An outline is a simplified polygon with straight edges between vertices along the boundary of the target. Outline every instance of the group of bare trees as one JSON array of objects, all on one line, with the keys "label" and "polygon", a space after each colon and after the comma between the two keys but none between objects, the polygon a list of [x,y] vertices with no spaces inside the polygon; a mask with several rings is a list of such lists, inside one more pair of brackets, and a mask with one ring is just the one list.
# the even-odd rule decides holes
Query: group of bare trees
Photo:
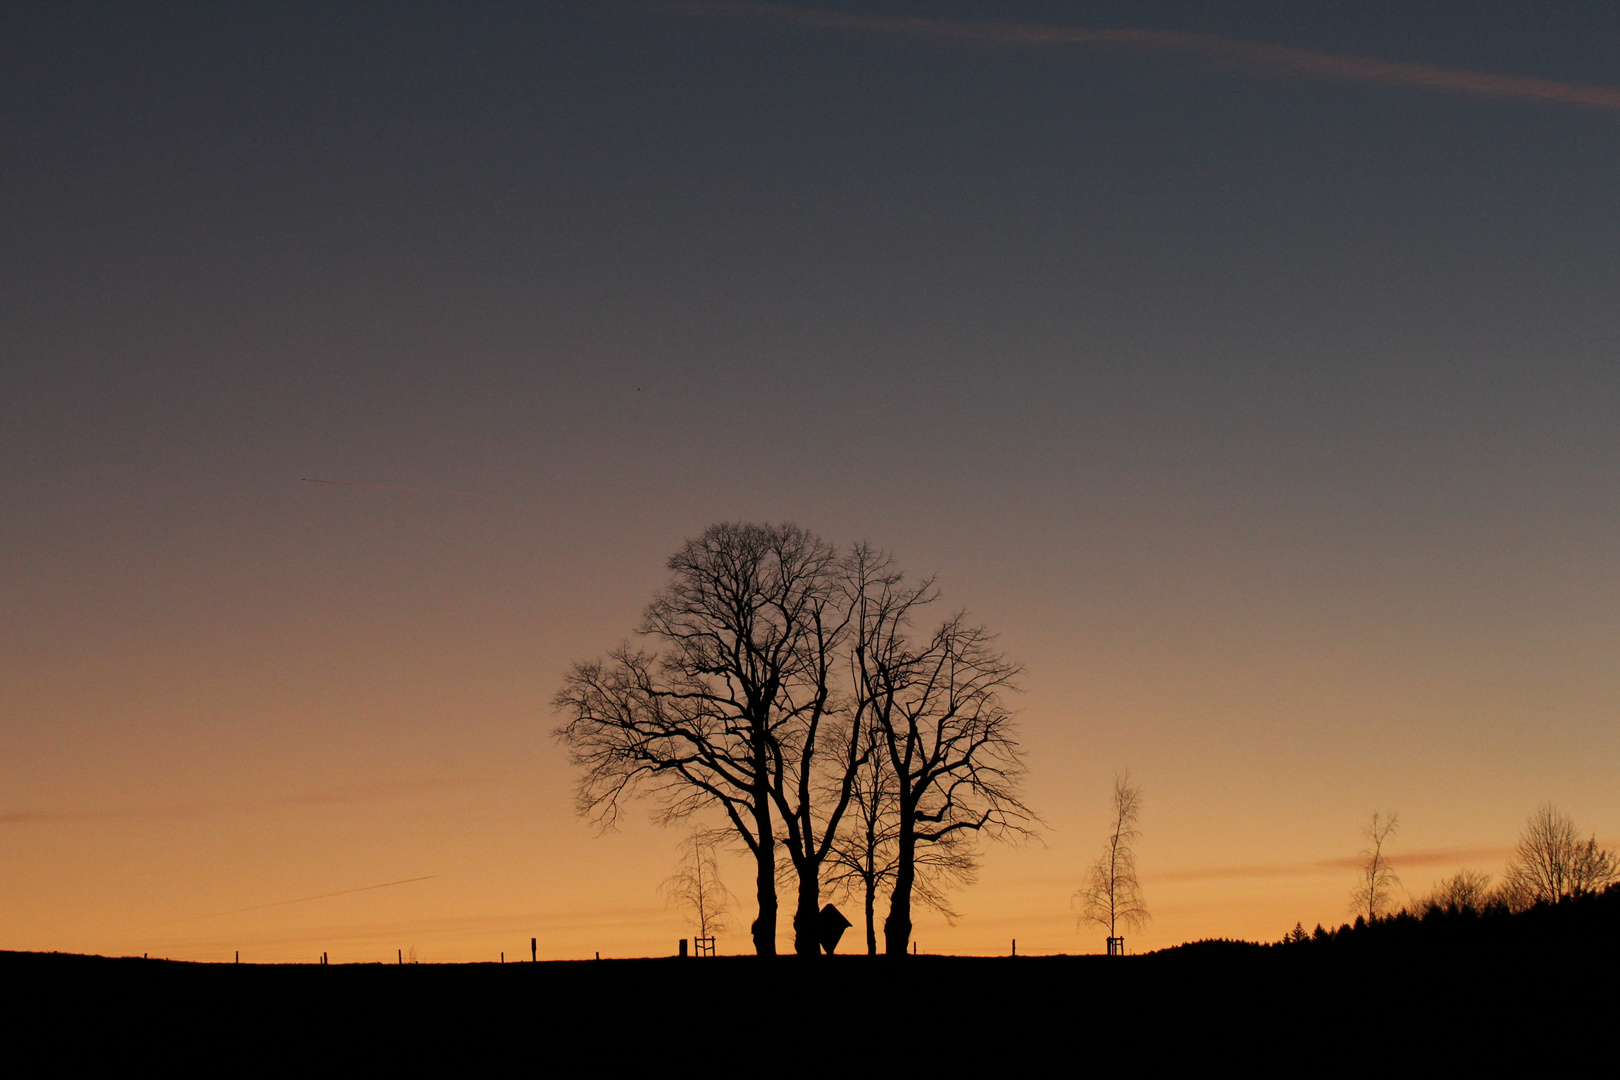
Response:
[{"label": "group of bare trees", "polygon": [[554,702],[566,720],[557,732],[582,771],[577,800],[582,813],[608,827],[634,795],[650,795],[664,822],[704,813],[721,816],[729,836],[753,858],[758,913],[750,929],[757,954],[775,954],[779,870],[795,891],[793,923],[796,953],[819,954],[817,922],[825,887],[858,889],[865,903],[868,950],[876,951],[875,906],[885,893],[884,952],[906,954],[915,902],[949,911],[944,891],[974,877],[973,837],[1023,835],[1034,818],[1018,797],[1022,768],[1006,698],[1021,670],[1000,651],[989,633],[957,612],[926,632],[916,625],[939,595],[932,581],[910,582],[888,556],[861,544],[844,553],[795,525],[720,524],[685,544],[669,561],[670,581],[653,597],[637,630],[647,646],[620,645],[605,659],[574,664]]},{"label": "group of bare trees", "polygon": [[[1417,913],[1437,912],[1455,914],[1497,908],[1516,911],[1594,893],[1620,881],[1620,856],[1598,845],[1594,835],[1583,839],[1571,818],[1551,804],[1543,804],[1532,813],[1510,857],[1501,882],[1493,888],[1489,874],[1465,868],[1442,881],[1414,904]],[[1362,833],[1368,845],[1363,849],[1359,880],[1351,899],[1351,912],[1367,922],[1392,913],[1397,908],[1396,891],[1401,887],[1385,848],[1398,823],[1397,814],[1374,814]]]}]

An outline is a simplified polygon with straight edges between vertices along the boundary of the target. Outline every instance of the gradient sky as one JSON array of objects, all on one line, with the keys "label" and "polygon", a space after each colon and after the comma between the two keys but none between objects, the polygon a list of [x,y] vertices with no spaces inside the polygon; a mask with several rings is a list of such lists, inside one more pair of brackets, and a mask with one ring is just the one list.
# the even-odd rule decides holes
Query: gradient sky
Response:
[{"label": "gradient sky", "polygon": [[[492,959],[538,945],[545,957],[668,953],[686,929],[655,895],[680,839],[636,814],[605,838],[578,821],[550,701],[569,662],[600,654],[627,636],[680,543],[716,521],[795,521],[840,544],[865,538],[941,584],[1028,666],[1019,708],[1041,843],[988,851],[981,883],[957,896],[962,921],[919,920],[923,951],[1099,952],[1102,931],[1077,931],[1070,899],[1102,843],[1113,771],[1129,767],[1145,788],[1140,861],[1153,921],[1132,949],[1209,936],[1264,937],[1345,918],[1360,828],[1373,810],[1399,810],[1396,862],[1412,895],[1463,865],[1494,872],[1536,803],[1552,800],[1602,840],[1620,836],[1620,354],[1620,7],[1540,4],[821,3],[814,10],[725,4],[6,4],[0,14],[0,876],[0,948],[250,959]],[[747,951],[745,904],[720,950]]]}]

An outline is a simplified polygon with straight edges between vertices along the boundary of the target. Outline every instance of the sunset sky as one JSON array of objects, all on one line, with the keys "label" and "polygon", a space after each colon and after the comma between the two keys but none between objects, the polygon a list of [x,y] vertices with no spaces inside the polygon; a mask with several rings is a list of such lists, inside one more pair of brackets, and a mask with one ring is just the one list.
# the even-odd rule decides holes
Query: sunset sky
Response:
[{"label": "sunset sky", "polygon": [[[1620,8],[1612,4],[837,2],[806,6],[558,1],[541,4],[8,4],[0,9],[0,836],[0,948],[249,960],[481,960],[663,954],[690,930],[657,894],[683,836],[637,811],[606,837],[579,820],[551,701],[567,668],[626,639],[681,543],[717,521],[796,522],[837,544],[870,540],[993,629],[1026,671],[1017,705],[1039,841],[987,849],[980,883],[954,897],[962,920],[918,919],[922,952],[1101,952],[1069,903],[1105,836],[1112,774],[1127,767],[1144,788],[1139,859],[1152,920],[1132,951],[1211,936],[1261,939],[1346,918],[1361,828],[1375,809],[1401,815],[1390,849],[1411,897],[1463,865],[1497,874],[1529,812],[1549,800],[1604,842],[1620,833]],[[749,869],[733,860],[727,882],[742,899],[720,951],[748,952]]]}]

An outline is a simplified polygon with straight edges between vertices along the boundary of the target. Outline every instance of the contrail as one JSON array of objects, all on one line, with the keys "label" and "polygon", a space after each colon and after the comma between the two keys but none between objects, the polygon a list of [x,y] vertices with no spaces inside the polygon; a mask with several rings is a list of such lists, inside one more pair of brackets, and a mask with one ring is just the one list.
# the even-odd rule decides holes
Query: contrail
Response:
[{"label": "contrail", "polygon": [[1073,27],[916,17],[875,16],[725,0],[672,0],[643,4],[643,10],[689,17],[738,19],[817,29],[873,34],[967,45],[1025,47],[1086,46],[1133,50],[1193,61],[1199,68],[1304,80],[1355,83],[1581,106],[1620,111],[1620,87],[1563,82],[1533,77],[1507,75],[1246,41],[1205,34],[1141,29],[1095,30]]},{"label": "contrail", "polygon": [[476,493],[467,490],[430,487],[419,487],[342,481],[326,479],[303,477],[299,481],[327,485],[376,490],[435,494],[472,495]]},{"label": "contrail", "polygon": [[140,929],[172,925],[209,918],[250,912],[377,889],[433,879],[441,875],[434,874],[323,894],[281,901],[245,908],[210,913],[138,927]]}]

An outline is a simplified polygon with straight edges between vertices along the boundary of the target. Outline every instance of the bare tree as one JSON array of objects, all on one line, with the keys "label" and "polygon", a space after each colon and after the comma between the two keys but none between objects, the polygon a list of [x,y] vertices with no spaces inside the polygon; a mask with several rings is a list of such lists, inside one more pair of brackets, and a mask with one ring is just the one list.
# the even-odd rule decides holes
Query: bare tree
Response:
[{"label": "bare tree", "polygon": [[888,769],[887,757],[879,752],[869,729],[867,751],[855,774],[849,813],[830,854],[828,886],[846,892],[859,890],[864,916],[867,955],[876,955],[875,911],[878,893],[892,882],[896,866],[895,851],[895,790]]},{"label": "bare tree", "polygon": [[1389,911],[1393,905],[1396,889],[1401,887],[1400,881],[1383,850],[1389,837],[1398,829],[1398,814],[1391,812],[1384,816],[1375,811],[1362,834],[1368,845],[1359,853],[1363,861],[1358,882],[1351,895],[1350,910],[1370,922]]},{"label": "bare tree", "polygon": [[868,746],[869,704],[856,685],[836,694],[832,683],[844,675],[841,664],[851,644],[850,623],[859,611],[861,599],[874,583],[897,577],[889,558],[859,544],[852,553],[828,568],[826,592],[805,620],[807,632],[799,678],[787,691],[789,721],[772,742],[774,770],[770,790],[783,826],[782,841],[798,881],[794,921],[796,954],[803,956],[820,956],[820,891],[822,868],[832,854]]},{"label": "bare tree", "polygon": [[[898,870],[898,803],[888,757],[878,748],[876,729],[869,729],[872,745],[858,771],[849,810],[828,861],[827,886],[844,894],[859,893],[863,912],[867,955],[877,955],[876,908],[879,895],[891,892]],[[938,912],[952,925],[958,915],[949,903],[949,888],[970,885],[977,879],[977,861],[972,848],[962,833],[950,833],[937,843],[922,845],[916,852],[913,900]]]},{"label": "bare tree", "polygon": [[1087,883],[1076,895],[1075,900],[1081,908],[1081,921],[1098,923],[1107,929],[1111,954],[1121,925],[1139,930],[1150,917],[1141,893],[1137,872],[1134,845],[1140,834],[1137,824],[1140,815],[1141,787],[1131,783],[1128,770],[1114,776],[1110,832],[1101,854],[1090,870]]},{"label": "bare tree", "polygon": [[[774,956],[776,928],[776,823],[772,809],[789,805],[790,762],[812,762],[828,702],[826,653],[838,636],[828,631],[827,614],[838,594],[838,559],[832,547],[794,525],[714,525],[670,558],[671,582],[652,599],[638,631],[661,647],[658,652],[619,646],[606,660],[575,663],[554,702],[567,721],[555,732],[582,771],[578,794],[579,812],[610,829],[628,797],[645,791],[654,794],[662,821],[680,820],[703,808],[717,807],[755,860],[758,915],[750,929],[757,954]],[[803,911],[794,920],[801,939]]]},{"label": "bare tree", "polygon": [[1418,905],[1420,912],[1436,911],[1449,914],[1482,911],[1490,902],[1490,874],[1463,868],[1450,877],[1436,884],[1434,888]]},{"label": "bare tree", "polygon": [[1620,865],[1614,852],[1597,846],[1594,836],[1582,841],[1573,820],[1545,802],[1530,817],[1507,867],[1501,892],[1502,898],[1514,909],[1527,908],[1539,902],[1554,903],[1600,889],[1620,879]]},{"label": "bare tree", "polygon": [[719,870],[717,847],[727,833],[700,829],[691,833],[681,843],[677,870],[660,885],[660,890],[669,904],[681,907],[700,938],[711,938],[726,929],[727,908],[733,897],[722,881]]},{"label": "bare tree", "polygon": [[1597,847],[1594,835],[1583,844],[1577,845],[1572,876],[1574,883],[1570,895],[1578,896],[1601,890],[1620,879],[1620,864],[1614,851]]},{"label": "bare tree", "polygon": [[936,597],[931,580],[910,588],[896,576],[874,582],[866,605],[857,607],[855,663],[863,700],[869,704],[879,752],[887,758],[895,797],[895,863],[888,915],[884,922],[885,954],[905,956],[912,931],[912,910],[919,883],[919,852],[957,845],[976,833],[1001,838],[1028,835],[1036,819],[1018,796],[1023,770],[1011,714],[1003,704],[1003,695],[1014,691],[1021,668],[996,649],[993,636],[958,613],[946,620],[923,646],[913,646],[909,634],[913,614]]}]

